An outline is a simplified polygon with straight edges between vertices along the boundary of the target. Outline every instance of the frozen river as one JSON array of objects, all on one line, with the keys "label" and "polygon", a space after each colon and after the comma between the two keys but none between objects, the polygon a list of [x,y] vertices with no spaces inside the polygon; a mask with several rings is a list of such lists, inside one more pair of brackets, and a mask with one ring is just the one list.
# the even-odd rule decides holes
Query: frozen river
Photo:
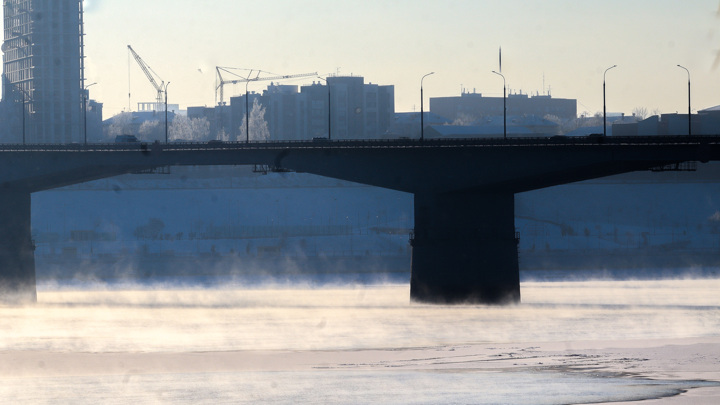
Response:
[{"label": "frozen river", "polygon": [[[410,303],[408,285],[310,287],[294,286],[255,288],[198,289],[125,287],[109,289],[90,285],[79,291],[47,285],[40,287],[37,306],[0,308],[0,401],[37,404],[60,403],[374,403],[561,404],[624,401],[673,395],[696,387],[712,387],[715,383],[664,372],[647,375],[648,364],[663,364],[663,350],[649,351],[658,341],[720,341],[720,279],[695,280],[549,282],[523,282],[521,305],[504,307],[470,306],[435,306]],[[627,345],[648,351],[639,357],[586,349],[590,346],[615,347]],[[693,355],[712,361],[720,356],[713,345],[697,349]]]}]

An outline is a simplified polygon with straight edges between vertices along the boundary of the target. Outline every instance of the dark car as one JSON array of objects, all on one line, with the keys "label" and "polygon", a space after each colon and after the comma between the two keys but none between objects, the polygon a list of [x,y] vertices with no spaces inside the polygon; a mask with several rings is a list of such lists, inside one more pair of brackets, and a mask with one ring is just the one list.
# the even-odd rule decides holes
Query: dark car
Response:
[{"label": "dark car", "polygon": [[115,142],[118,143],[139,143],[140,141],[136,136],[132,135],[117,135],[115,138]]}]

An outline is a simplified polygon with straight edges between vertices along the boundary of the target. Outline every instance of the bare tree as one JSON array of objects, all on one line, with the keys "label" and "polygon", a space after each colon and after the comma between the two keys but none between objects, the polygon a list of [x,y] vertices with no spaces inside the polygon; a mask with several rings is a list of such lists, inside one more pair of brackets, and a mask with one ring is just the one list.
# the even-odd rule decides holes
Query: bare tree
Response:
[{"label": "bare tree", "polygon": [[576,119],[577,123],[576,128],[586,127],[601,126],[603,125],[603,116],[602,112],[597,112],[591,117],[588,113],[584,112],[580,118]]},{"label": "bare tree", "polygon": [[637,107],[633,109],[632,113],[636,118],[639,121],[641,121],[648,117],[648,109],[645,107]]}]

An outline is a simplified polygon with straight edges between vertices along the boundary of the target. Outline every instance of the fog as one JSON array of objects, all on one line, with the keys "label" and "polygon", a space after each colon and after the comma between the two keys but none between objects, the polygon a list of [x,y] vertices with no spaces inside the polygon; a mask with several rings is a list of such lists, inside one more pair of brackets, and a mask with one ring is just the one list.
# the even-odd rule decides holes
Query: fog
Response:
[{"label": "fog", "polygon": [[[442,306],[410,303],[408,284],[311,286],[269,285],[251,288],[236,284],[223,288],[193,288],[175,285],[111,285],[90,282],[68,285],[40,284],[36,306],[0,306],[0,399],[31,403],[209,403],[407,403],[546,404],[593,403],[661,397],[700,387],[715,387],[714,382],[649,379],[613,370],[633,369],[647,360],[637,355],[592,353],[572,349],[588,341],[649,343],[659,339],[716,338],[720,329],[720,313],[716,297],[720,279],[690,279],[686,280],[542,282],[522,282],[522,304],[507,306]],[[538,345],[557,344],[566,351],[548,355]]]},{"label": "fog", "polygon": [[109,352],[134,351],[326,350],[418,347],[432,345],[487,342],[674,338],[716,336],[720,326],[720,313],[716,295],[720,288],[720,280],[698,280],[549,282],[528,282],[521,284],[522,304],[514,306],[441,306],[410,303],[408,285],[354,286],[314,288],[271,287],[247,289],[155,289],[113,290],[97,285],[96,289],[83,291],[39,290],[37,306],[0,307],[0,350],[35,350]]}]

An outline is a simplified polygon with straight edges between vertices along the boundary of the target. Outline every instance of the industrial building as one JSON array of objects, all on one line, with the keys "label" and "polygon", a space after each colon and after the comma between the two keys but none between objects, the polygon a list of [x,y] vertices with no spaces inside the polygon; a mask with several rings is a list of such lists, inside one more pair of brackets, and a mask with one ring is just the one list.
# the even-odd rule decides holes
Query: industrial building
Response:
[{"label": "industrial building", "polygon": [[691,115],[674,113],[655,115],[649,117],[641,120],[637,119],[631,119],[630,122],[623,121],[617,122],[612,124],[612,134],[616,136],[645,136],[668,135],[713,135],[717,133],[717,128],[720,127],[720,106],[715,106],[710,108],[699,110],[697,114]]},{"label": "industrial building", "polygon": [[505,100],[508,116],[531,116],[544,117],[549,115],[564,119],[575,119],[577,115],[577,100],[554,98],[550,95],[539,95],[531,96],[521,93],[508,95],[506,100],[501,97],[486,97],[479,93],[464,92],[458,97],[440,97],[430,98],[430,112],[445,117],[452,121],[458,120],[472,122],[484,117],[503,115],[503,106]]},{"label": "industrial building", "polygon": [[83,28],[83,2],[79,0],[3,0],[4,24],[2,92],[3,110],[2,118],[5,122],[4,142],[50,143],[80,142],[84,140],[86,112],[93,124],[101,119],[102,105],[95,102],[91,108],[83,108],[83,104],[90,102],[84,81]]}]

